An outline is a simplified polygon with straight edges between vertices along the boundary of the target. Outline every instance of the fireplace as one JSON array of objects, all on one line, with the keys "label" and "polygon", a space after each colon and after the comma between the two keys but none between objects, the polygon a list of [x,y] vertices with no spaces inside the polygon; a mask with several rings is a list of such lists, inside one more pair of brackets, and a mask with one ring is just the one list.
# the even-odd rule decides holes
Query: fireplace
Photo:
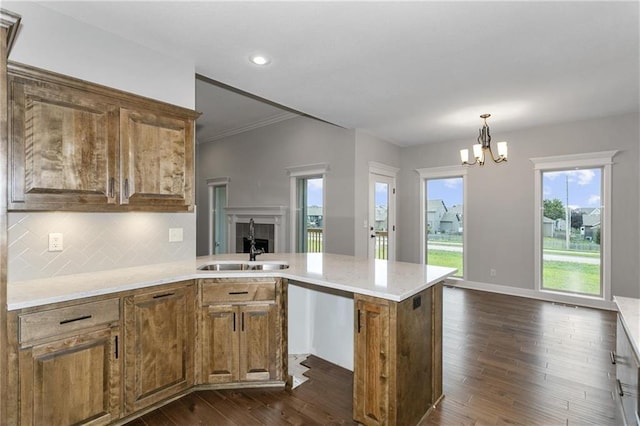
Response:
[{"label": "fireplace", "polygon": [[[265,253],[271,253],[270,247],[272,243],[270,245],[270,240],[266,239],[258,238],[254,238],[256,249],[261,249]],[[242,253],[249,253],[251,244],[249,239],[243,236],[243,243],[242,245],[243,249]]]},{"label": "fireplace", "polygon": [[249,243],[247,239],[249,232],[249,222],[253,217],[254,223],[254,237],[256,241],[256,247],[270,253],[286,252],[286,207],[280,206],[256,206],[254,207],[230,207],[226,208],[228,224],[228,234],[230,246],[228,248],[230,253],[248,253],[249,249]]}]

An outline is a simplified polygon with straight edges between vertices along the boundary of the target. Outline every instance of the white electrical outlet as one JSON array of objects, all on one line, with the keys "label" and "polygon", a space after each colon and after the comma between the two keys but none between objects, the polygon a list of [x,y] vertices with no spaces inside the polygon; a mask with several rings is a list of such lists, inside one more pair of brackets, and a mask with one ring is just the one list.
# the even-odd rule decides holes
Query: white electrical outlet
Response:
[{"label": "white electrical outlet", "polygon": [[61,233],[49,233],[48,238],[49,236],[48,245],[48,251],[51,252],[58,252],[63,250],[63,234]]},{"label": "white electrical outlet", "polygon": [[169,242],[182,242],[183,240],[183,228],[170,228],[169,231]]},{"label": "white electrical outlet", "polygon": [[490,269],[490,276],[495,277],[496,275],[496,269],[492,269],[494,268]]}]

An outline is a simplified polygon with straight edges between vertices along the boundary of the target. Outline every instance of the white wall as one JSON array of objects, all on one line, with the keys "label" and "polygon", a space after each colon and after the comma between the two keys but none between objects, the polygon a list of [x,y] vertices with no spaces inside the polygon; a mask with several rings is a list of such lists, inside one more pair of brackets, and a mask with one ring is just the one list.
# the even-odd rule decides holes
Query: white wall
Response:
[{"label": "white wall", "polygon": [[[621,151],[614,157],[612,184],[612,295],[640,297],[638,257],[639,253],[639,175],[638,156],[640,136],[638,113],[619,116],[527,129],[507,133],[493,127],[494,140],[507,140],[509,144],[509,161],[504,164],[487,164],[481,168],[476,166],[468,168],[467,219],[467,245],[465,249],[468,265],[465,278],[470,281],[530,290],[534,290],[534,170],[529,158],[611,150]],[[472,134],[468,140],[422,145],[401,150],[400,216],[399,223],[404,224],[399,230],[399,260],[419,262],[420,245],[419,224],[419,180],[415,168],[455,165],[459,163],[459,149],[470,147],[473,142]],[[490,276],[490,268],[496,269],[496,277]]]},{"label": "white wall", "polygon": [[115,35],[56,12],[41,5],[30,2],[4,1],[2,7],[22,16],[21,26],[10,56],[9,60],[26,64],[93,82],[188,108],[195,109],[195,64],[172,58]]},{"label": "white wall", "polygon": [[[33,213],[9,213],[9,265],[8,274],[11,281],[156,263],[171,260],[193,259],[195,255],[195,213],[167,213],[163,214],[141,213]],[[5,1],[1,6],[22,16],[21,26],[9,59],[15,61],[189,108],[195,107],[195,65],[166,56],[120,37],[80,22],[35,3]],[[47,253],[45,239],[48,232],[63,232],[66,249],[60,253]],[[184,241],[180,243],[168,243],[168,227],[183,227]],[[131,223],[138,223],[137,232],[131,232]],[[133,255],[134,247],[145,252]],[[96,238],[104,239],[100,244]]]},{"label": "white wall", "polygon": [[336,292],[317,291],[310,287],[300,285],[290,282],[288,288],[289,303],[288,308],[288,350],[290,354],[312,354],[353,371],[354,313],[354,305],[353,298],[349,295]]}]

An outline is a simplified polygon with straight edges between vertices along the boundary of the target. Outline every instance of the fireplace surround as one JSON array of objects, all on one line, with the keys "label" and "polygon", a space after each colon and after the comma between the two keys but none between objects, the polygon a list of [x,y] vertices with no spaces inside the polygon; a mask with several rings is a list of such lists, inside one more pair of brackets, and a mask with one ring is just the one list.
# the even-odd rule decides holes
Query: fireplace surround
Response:
[{"label": "fireplace surround", "polygon": [[228,250],[231,253],[245,253],[244,242],[249,233],[249,221],[253,217],[255,226],[255,236],[256,240],[262,240],[261,244],[266,244],[268,252],[276,253],[281,252],[286,252],[286,218],[287,208],[283,206],[243,206],[239,207],[226,207],[228,230],[227,228],[229,245]]}]

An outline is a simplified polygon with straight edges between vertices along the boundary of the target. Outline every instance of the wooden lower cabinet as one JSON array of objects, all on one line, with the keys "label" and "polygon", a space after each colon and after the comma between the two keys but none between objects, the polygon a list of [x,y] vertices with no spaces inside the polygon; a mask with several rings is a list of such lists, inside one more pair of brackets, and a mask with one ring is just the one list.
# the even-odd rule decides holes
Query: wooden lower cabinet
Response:
[{"label": "wooden lower cabinet", "polygon": [[396,302],[358,294],[354,295],[355,304],[354,363],[354,420],[365,425],[402,425],[417,424],[442,395],[442,284],[437,284],[401,302]]},{"label": "wooden lower cabinet", "polygon": [[277,371],[276,352],[276,321],[275,303],[262,303],[264,304],[237,306],[229,305],[209,306],[205,308],[203,343],[204,350],[203,365],[207,383],[227,383],[241,381],[250,381],[271,380],[276,378]]},{"label": "wooden lower cabinet", "polygon": [[20,324],[18,335],[20,347],[17,353],[19,393],[17,419],[9,420],[24,425],[67,425],[84,424],[99,425],[108,424],[118,419],[120,412],[121,366],[119,342],[120,337],[119,318],[119,299],[102,301],[17,315],[17,321],[11,320],[11,324]]},{"label": "wooden lower cabinet", "polygon": [[187,390],[194,384],[194,358],[193,354],[195,319],[194,315],[195,297],[194,283],[189,282],[177,285],[169,285],[159,289],[130,296],[124,298],[124,333],[125,337],[124,370],[124,409],[126,415],[132,413]]},{"label": "wooden lower cabinet", "polygon": [[286,350],[283,346],[283,337],[286,326],[280,306],[282,297],[282,280],[256,280],[249,282],[245,279],[235,282],[231,281],[203,280],[203,305],[201,309],[202,336],[201,343],[201,382],[207,384],[225,384],[237,382],[255,382],[284,381],[286,373],[286,354]]}]

